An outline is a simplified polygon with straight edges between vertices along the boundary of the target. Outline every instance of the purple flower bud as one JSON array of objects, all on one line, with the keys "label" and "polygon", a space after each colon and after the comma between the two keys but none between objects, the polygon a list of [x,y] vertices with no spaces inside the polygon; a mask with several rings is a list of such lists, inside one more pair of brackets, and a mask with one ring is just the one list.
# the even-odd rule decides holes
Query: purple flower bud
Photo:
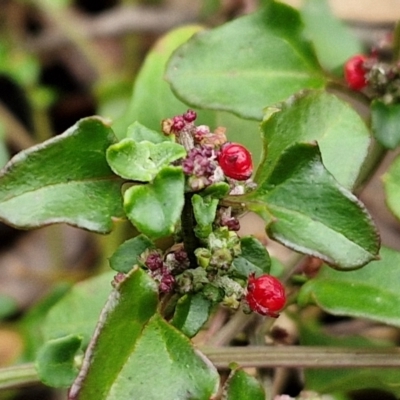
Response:
[{"label": "purple flower bud", "polygon": [[172,291],[174,287],[175,283],[175,278],[171,275],[169,271],[165,270],[165,271],[162,276],[161,279],[159,286],[159,291],[162,293],[168,293]]},{"label": "purple flower bud", "polygon": [[161,256],[158,252],[153,252],[149,254],[145,262],[145,264],[148,268],[149,270],[154,271],[163,267],[163,260]]},{"label": "purple flower bud", "polygon": [[183,117],[181,116],[174,116],[172,120],[172,130],[176,132],[178,132],[182,130],[185,127],[186,123]]},{"label": "purple flower bud", "polygon": [[186,113],[184,113],[182,117],[186,122],[190,123],[196,120],[197,116],[196,112],[194,110],[188,109]]}]

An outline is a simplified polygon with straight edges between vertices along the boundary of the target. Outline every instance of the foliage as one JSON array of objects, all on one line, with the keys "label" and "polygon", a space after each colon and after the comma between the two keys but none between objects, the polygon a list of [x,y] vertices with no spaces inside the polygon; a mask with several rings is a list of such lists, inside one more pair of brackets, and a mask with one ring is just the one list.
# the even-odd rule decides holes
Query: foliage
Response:
[{"label": "foliage", "polygon": [[[234,363],[220,395],[218,370],[191,342],[221,306],[235,313],[259,311],[245,298],[255,277],[268,277],[275,262],[257,235],[239,236],[240,217],[249,210],[263,218],[267,235],[303,257],[303,264],[286,265],[284,277],[289,302],[296,311],[313,307],[335,316],[369,319],[396,327],[400,326],[397,288],[399,252],[380,246],[379,234],[369,212],[355,195],[380,161],[381,147],[394,150],[400,142],[396,126],[399,115],[400,96],[395,90],[400,80],[398,59],[388,62],[367,56],[365,64],[366,89],[352,93],[338,71],[346,60],[361,47],[327,11],[325,2],[309,1],[301,12],[278,2],[269,0],[257,11],[206,31],[197,25],[177,29],[160,39],[151,50],[137,78],[126,113],[114,122],[95,115],[80,120],[64,133],[17,153],[0,173],[0,220],[22,230],[60,222],[98,233],[109,233],[122,221],[129,221],[135,229],[132,237],[126,238],[109,260],[113,271],[77,284],[50,309],[42,326],[42,337],[35,342],[35,363],[40,380],[51,387],[69,387],[69,400],[160,399],[262,399],[266,394],[258,381]],[[321,392],[340,392],[375,387],[389,391],[399,372],[394,369],[387,380],[366,369],[346,380],[343,373],[335,379],[318,370],[306,373],[306,387]],[[230,140],[252,150],[255,170],[253,177],[227,173],[220,157]],[[400,218],[399,159],[395,160],[384,177],[388,206]],[[319,327],[307,325],[301,316],[296,316],[303,344],[355,346],[352,339],[338,343],[326,337]],[[371,120],[364,120],[356,109],[360,99],[370,107]],[[244,151],[229,156],[229,169],[249,160],[239,160]],[[6,298],[1,311],[5,316],[14,305]],[[318,264],[317,271],[308,271],[312,260]],[[279,316],[268,309],[262,315]],[[374,348],[375,344],[365,340],[364,346]],[[344,47],[336,45],[349,38]],[[350,93],[351,103],[343,98]]]}]

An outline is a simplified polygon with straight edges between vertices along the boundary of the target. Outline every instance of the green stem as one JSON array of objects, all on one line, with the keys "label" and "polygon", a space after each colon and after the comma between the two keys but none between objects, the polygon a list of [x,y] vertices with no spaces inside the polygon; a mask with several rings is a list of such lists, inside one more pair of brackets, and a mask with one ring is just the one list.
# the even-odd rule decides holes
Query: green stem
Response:
[{"label": "green stem", "polygon": [[185,201],[181,217],[181,225],[184,247],[189,259],[190,263],[190,268],[197,268],[197,262],[196,257],[194,252],[199,246],[199,242],[194,232],[195,222],[192,203],[192,193],[185,193]]},{"label": "green stem", "polygon": [[0,390],[15,388],[30,384],[36,383],[40,382],[34,363],[21,364],[23,365],[4,368],[0,368]]}]

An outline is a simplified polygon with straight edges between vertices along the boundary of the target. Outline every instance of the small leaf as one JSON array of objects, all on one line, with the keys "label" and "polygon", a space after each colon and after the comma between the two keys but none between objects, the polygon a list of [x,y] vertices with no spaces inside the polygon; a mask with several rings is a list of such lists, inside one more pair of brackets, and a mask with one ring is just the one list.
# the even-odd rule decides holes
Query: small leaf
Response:
[{"label": "small leaf", "polygon": [[[359,114],[346,103],[340,100],[334,95],[320,91],[313,91],[297,95],[273,110],[278,112],[272,114],[262,125],[264,140],[264,158],[257,171],[255,181],[260,182],[271,174],[283,151],[297,142],[308,142],[317,141],[320,149],[324,165],[340,184],[351,190],[354,187],[368,153],[371,142],[371,138],[368,129]],[[340,154],[340,162],[338,162],[338,154]]]},{"label": "small leaf", "polygon": [[[248,206],[268,221],[267,231],[273,238],[294,250],[315,256],[324,260],[330,264],[342,269],[352,269],[360,267],[376,258],[380,245],[378,233],[369,215],[364,207],[354,195],[339,185],[323,166],[318,147],[314,144],[301,143],[288,148],[283,152],[271,175],[264,181],[260,182],[256,190],[247,195]],[[244,198],[237,198],[238,203]],[[230,197],[235,201],[234,195]]]},{"label": "small leaf", "polygon": [[[152,130],[141,124],[137,121],[136,121],[128,127],[126,137],[132,139],[136,142],[149,141],[155,144],[161,143],[167,141],[174,141],[174,135],[166,135],[158,131]],[[159,122],[161,122],[161,118]]]},{"label": "small leaf", "polygon": [[363,53],[363,47],[361,43],[347,28],[339,19],[332,14],[327,0],[306,0],[303,4],[301,11],[301,15],[305,25],[305,31],[315,47],[319,61],[324,68],[331,70],[335,70],[339,68],[342,73],[341,67],[344,62],[355,54]]},{"label": "small leaf", "polygon": [[138,269],[132,271],[125,280],[118,285],[105,308],[97,332],[85,357],[84,365],[69,394],[69,399],[102,400],[118,400],[129,398],[156,400],[161,398],[167,400],[201,399],[208,400],[214,395],[218,387],[218,375],[211,363],[193,349],[189,340],[155,313],[158,295],[156,285],[146,273]]},{"label": "small leaf", "polygon": [[231,373],[226,382],[224,386],[224,394],[221,400],[264,400],[266,397],[264,389],[260,382],[254,377],[248,374],[240,368],[235,368]]},{"label": "small leaf", "polygon": [[82,337],[75,335],[71,335],[48,341],[41,349],[37,357],[36,366],[39,377],[42,382],[49,386],[56,387],[69,387],[74,380],[78,372],[78,368],[74,365],[74,358],[81,345]]},{"label": "small leaf", "polygon": [[201,191],[200,195],[204,197],[209,196],[212,198],[217,199],[221,199],[226,196],[227,196],[230,190],[230,187],[228,183],[224,182],[216,182],[218,183],[214,183],[207,187],[202,191]]},{"label": "small leaf", "polygon": [[125,217],[122,206],[121,186],[122,181],[113,174],[106,161],[105,154],[107,148],[116,140],[111,129],[104,120],[98,117],[90,117],[82,120],[62,134],[43,143],[21,152],[11,159],[0,175],[0,218],[8,224],[21,228],[33,228],[54,223],[64,222],[82,228],[105,234],[111,230],[113,219]]},{"label": "small leaf", "polygon": [[213,199],[209,196],[205,197],[199,196],[201,195],[193,194],[192,199],[193,210],[195,217],[196,221],[200,226],[204,227],[212,224],[215,218],[217,207],[219,203],[219,199]]},{"label": "small leaf", "polygon": [[188,294],[180,298],[177,304],[173,319],[170,323],[189,338],[194,337],[207,321],[209,317],[212,305],[213,304],[200,293],[195,294]]},{"label": "small leaf", "polygon": [[322,88],[326,82],[310,46],[304,39],[303,28],[298,12],[283,4],[270,1],[267,6],[257,13],[239,18],[214,29],[197,33],[186,43],[174,52],[167,66],[166,77],[177,96],[193,106],[229,111],[245,118],[261,120],[263,116],[263,109],[267,106],[272,105],[305,88]]},{"label": "small leaf", "polygon": [[400,120],[400,104],[386,104],[379,100],[373,100],[371,107],[371,126],[374,136],[381,145],[388,149],[394,149],[400,145],[400,132],[399,128]]},{"label": "small leaf", "polygon": [[386,195],[386,201],[388,206],[395,216],[400,219],[400,157],[397,157],[383,177],[384,187]]},{"label": "small leaf", "polygon": [[111,268],[119,272],[127,273],[138,263],[138,259],[143,252],[150,248],[155,248],[154,243],[144,235],[140,235],[136,237],[126,241],[118,247],[114,254],[110,257],[110,264]]},{"label": "small leaf", "polygon": [[164,167],[156,177],[153,182],[145,185],[138,185],[130,187],[124,194],[124,205],[127,216],[139,231],[143,233],[153,240],[159,238],[172,234],[176,225],[179,220],[184,204],[184,176],[180,167]]},{"label": "small leaf", "polygon": [[259,240],[251,236],[241,237],[241,254],[233,260],[233,264],[234,272],[244,279],[247,279],[251,273],[255,273],[257,276],[270,273],[271,261],[268,251]]},{"label": "small leaf", "polygon": [[386,248],[382,248],[380,254],[381,259],[370,263],[359,270],[343,273],[324,266],[315,278],[306,283],[299,292],[298,303],[302,306],[309,304],[316,304],[327,312],[335,315],[366,318],[400,327],[400,297],[398,289],[398,284],[400,277],[400,272],[398,266],[400,262],[400,253]]},{"label": "small leaf", "polygon": [[147,182],[152,181],[157,174],[161,169],[177,159],[185,157],[186,153],[184,147],[179,144],[170,142],[163,142],[156,144],[148,141],[136,142],[133,139],[127,138],[111,146],[107,150],[107,161],[114,172],[124,178],[129,180]]}]

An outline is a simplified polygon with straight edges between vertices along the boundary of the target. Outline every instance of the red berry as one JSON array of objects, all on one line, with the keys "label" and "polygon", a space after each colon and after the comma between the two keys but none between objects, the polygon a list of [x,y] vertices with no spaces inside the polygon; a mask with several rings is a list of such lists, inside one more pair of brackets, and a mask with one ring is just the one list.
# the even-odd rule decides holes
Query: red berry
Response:
[{"label": "red berry", "polygon": [[182,115],[183,119],[189,123],[190,123],[196,120],[197,116],[196,112],[193,110],[189,109]]},{"label": "red berry", "polygon": [[223,171],[226,176],[233,179],[238,180],[245,180],[249,179],[252,174],[253,170],[251,154],[245,147],[239,144],[235,143],[226,143],[222,148],[219,154],[218,159],[219,164]]},{"label": "red berry", "polygon": [[367,85],[367,81],[365,76],[366,72],[365,67],[364,69],[364,64],[367,59],[367,57],[363,55],[355,55],[347,61],[345,65],[344,70],[345,79],[349,87],[354,90],[361,90]]},{"label": "red berry", "polygon": [[283,310],[286,300],[285,289],[280,281],[271,275],[263,275],[257,278],[252,273],[249,277],[247,289],[246,300],[251,310],[263,315],[267,315],[275,318],[279,316],[279,311]]}]

